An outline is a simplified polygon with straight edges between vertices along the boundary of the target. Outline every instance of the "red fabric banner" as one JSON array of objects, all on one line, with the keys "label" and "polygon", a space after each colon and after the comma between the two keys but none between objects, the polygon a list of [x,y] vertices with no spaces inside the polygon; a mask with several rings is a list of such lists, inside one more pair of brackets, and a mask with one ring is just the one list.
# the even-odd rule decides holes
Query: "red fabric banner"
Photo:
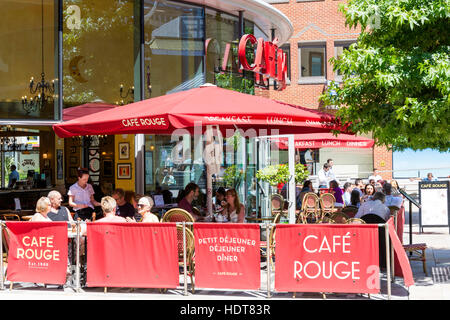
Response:
[{"label": "red fabric banner", "polygon": [[378,293],[380,289],[379,268],[378,225],[287,225],[281,224],[276,226],[275,269],[275,290],[280,291],[305,292],[334,292],[357,293]]},{"label": "red fabric banner", "polygon": [[388,221],[389,227],[389,232],[391,243],[394,248],[394,261],[395,265],[394,270],[395,275],[398,276],[403,277],[404,279],[405,286],[410,287],[408,286],[414,285],[414,281],[412,272],[410,264],[406,253],[401,242],[398,237],[395,229],[394,220],[392,216]]},{"label": "red fabric banner", "polygon": [[242,224],[232,223],[228,224],[206,223],[199,224],[194,224],[195,250],[195,265],[196,267],[195,276],[196,287],[207,288],[249,290],[256,290],[260,288],[260,251],[259,247],[260,237],[260,229],[258,224]]},{"label": "red fabric banner", "polygon": [[177,245],[177,231],[175,223],[104,223],[96,222],[87,224],[87,287],[121,287],[144,288],[176,288],[179,284],[178,252]]},{"label": "red fabric banner", "polygon": [[64,284],[66,281],[66,274],[68,262],[68,230],[66,222],[6,222],[9,235],[9,250],[7,276],[8,280],[14,282],[27,282],[51,284]]}]

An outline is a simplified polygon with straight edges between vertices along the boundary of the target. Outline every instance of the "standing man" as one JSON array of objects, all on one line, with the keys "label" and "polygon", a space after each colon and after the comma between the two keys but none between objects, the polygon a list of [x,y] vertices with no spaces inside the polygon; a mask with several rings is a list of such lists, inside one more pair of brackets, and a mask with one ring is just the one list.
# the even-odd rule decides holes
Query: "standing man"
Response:
[{"label": "standing man", "polygon": [[9,179],[8,188],[12,188],[14,187],[16,183],[20,178],[18,171],[17,172],[16,167],[14,164],[10,166],[11,173],[9,175]]},{"label": "standing man", "polygon": [[114,190],[112,194],[112,198],[115,200],[117,204],[116,215],[120,216],[124,218],[129,217],[134,217],[136,212],[135,213],[135,209],[132,204],[126,201],[125,200],[125,193],[123,189],[119,188],[118,188]]},{"label": "standing man", "polygon": [[78,181],[71,186],[68,193],[69,199],[69,205],[74,209],[76,213],[74,219],[80,218],[82,220],[91,219],[94,211],[94,206],[100,206],[102,205],[93,198],[95,193],[91,184],[88,183],[89,177],[89,173],[88,169],[78,169]]},{"label": "standing man", "polygon": [[308,170],[311,175],[313,174],[313,164],[314,160],[312,156],[312,151],[311,149],[307,149],[304,154],[304,158],[305,160],[306,166]]},{"label": "standing man", "polygon": [[330,179],[330,177],[328,173],[330,169],[328,163],[326,163],[322,166],[324,167],[319,171],[318,176],[319,184],[319,188],[329,188],[329,182],[333,179]]},{"label": "standing man", "polygon": [[373,170],[373,174],[370,176],[368,178],[369,182],[370,180],[374,180],[376,184],[379,180],[383,180],[381,176],[378,173],[378,171],[375,167]]},{"label": "standing man", "polygon": [[333,160],[328,158],[327,163],[329,167],[328,176],[330,177],[330,181],[332,180],[336,180],[335,175],[333,171]]}]

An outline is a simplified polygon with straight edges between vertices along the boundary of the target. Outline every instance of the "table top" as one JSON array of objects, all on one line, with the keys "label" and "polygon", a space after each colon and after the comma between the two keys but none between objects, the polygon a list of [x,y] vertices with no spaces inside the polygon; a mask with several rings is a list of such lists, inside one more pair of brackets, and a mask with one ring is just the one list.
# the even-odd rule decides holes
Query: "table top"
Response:
[{"label": "table top", "polygon": [[27,216],[23,216],[19,217],[22,219],[20,220],[28,221],[32,219],[33,215],[25,215]]}]

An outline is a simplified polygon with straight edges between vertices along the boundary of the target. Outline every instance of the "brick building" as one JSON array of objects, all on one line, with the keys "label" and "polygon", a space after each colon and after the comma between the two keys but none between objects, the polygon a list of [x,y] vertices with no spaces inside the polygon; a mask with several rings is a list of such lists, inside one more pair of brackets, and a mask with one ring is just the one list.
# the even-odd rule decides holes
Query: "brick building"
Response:
[{"label": "brick building", "polygon": [[[332,113],[336,111],[328,106],[321,105],[318,98],[324,91],[329,80],[339,81],[340,75],[334,71],[328,59],[338,56],[346,47],[357,41],[360,31],[359,27],[351,29],[346,26],[343,14],[339,11],[339,7],[345,1],[329,0],[265,0],[286,15],[295,27],[292,37],[282,47],[289,55],[289,63],[288,68],[289,84],[284,91],[268,91],[258,90],[257,93],[267,97],[285,102]],[[343,175],[358,176],[366,179],[375,166],[384,179],[392,179],[392,153],[383,147],[375,147],[371,149],[320,149],[315,152],[317,169],[329,158],[333,158],[335,165],[335,172]]]}]

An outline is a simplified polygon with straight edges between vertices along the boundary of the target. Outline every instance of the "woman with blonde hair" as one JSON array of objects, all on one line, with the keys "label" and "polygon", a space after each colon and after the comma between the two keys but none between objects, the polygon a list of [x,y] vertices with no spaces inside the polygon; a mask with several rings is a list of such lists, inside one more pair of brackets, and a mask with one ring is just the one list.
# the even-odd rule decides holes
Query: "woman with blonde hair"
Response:
[{"label": "woman with blonde hair", "polygon": [[42,197],[37,201],[36,208],[36,212],[33,216],[31,220],[32,221],[43,222],[52,221],[47,215],[51,210],[51,202],[49,198],[47,197]]},{"label": "woman with blonde hair", "polygon": [[235,189],[230,189],[226,191],[226,204],[222,214],[226,216],[228,220],[229,221],[233,223],[243,223],[245,218],[245,207],[244,205],[240,203],[239,197]]}]

